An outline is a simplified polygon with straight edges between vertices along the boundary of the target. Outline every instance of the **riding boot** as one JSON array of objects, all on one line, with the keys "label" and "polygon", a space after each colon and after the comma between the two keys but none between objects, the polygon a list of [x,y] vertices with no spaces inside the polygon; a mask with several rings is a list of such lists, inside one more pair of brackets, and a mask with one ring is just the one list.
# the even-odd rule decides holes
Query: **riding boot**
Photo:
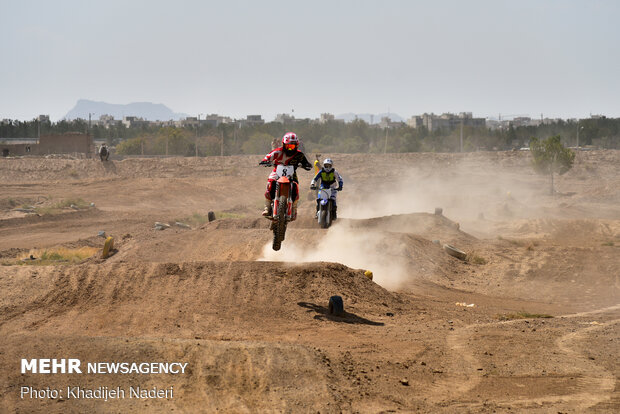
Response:
[{"label": "riding boot", "polygon": [[265,199],[265,207],[262,213],[262,216],[266,217],[270,217],[272,214],[271,200],[269,200]]},{"label": "riding boot", "polygon": [[318,199],[316,202],[316,209],[315,218],[318,218],[319,210],[320,206],[320,202]]},{"label": "riding boot", "polygon": [[333,215],[332,220],[336,220],[337,218],[337,205],[334,204],[333,207]]}]

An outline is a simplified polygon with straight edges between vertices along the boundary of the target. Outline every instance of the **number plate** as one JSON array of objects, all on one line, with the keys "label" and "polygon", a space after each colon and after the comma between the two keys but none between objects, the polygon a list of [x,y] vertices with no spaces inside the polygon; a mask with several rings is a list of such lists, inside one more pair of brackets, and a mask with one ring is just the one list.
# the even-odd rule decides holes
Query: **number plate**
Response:
[{"label": "number plate", "polygon": [[277,165],[276,170],[276,174],[280,177],[286,177],[290,179],[292,179],[295,172],[295,167],[291,165]]}]

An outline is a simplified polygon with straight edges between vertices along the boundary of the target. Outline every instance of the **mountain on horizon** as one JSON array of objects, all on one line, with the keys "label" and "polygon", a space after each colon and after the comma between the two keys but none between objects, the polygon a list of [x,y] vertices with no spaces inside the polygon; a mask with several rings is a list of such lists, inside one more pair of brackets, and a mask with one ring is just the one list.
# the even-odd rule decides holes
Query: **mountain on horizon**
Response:
[{"label": "mountain on horizon", "polygon": [[162,104],[156,104],[148,102],[137,102],[126,104],[113,104],[88,100],[84,99],[80,99],[72,109],[66,114],[64,118],[70,120],[79,118],[84,119],[88,119],[89,113],[93,114],[93,119],[98,119],[103,115],[110,115],[119,120],[126,116],[135,116],[151,121],[159,121],[178,120],[188,116],[182,113],[175,113],[169,108]]},{"label": "mountain on horizon", "polygon": [[[346,113],[344,114],[336,115],[335,118],[337,119],[341,119],[348,123],[353,121],[357,118],[362,120],[369,124],[377,124],[381,122],[381,117],[389,117],[392,122],[405,122],[405,120],[397,114],[393,113],[367,114],[369,113],[358,114],[354,113]],[[372,122],[370,121],[372,116]]]}]

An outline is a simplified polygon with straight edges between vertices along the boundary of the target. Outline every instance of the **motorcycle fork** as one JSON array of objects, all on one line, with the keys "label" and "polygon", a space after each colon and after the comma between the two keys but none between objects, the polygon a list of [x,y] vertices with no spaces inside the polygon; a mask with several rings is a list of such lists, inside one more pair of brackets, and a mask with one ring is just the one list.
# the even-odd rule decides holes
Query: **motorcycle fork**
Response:
[{"label": "motorcycle fork", "polygon": [[286,197],[287,203],[287,211],[286,209],[287,219],[291,216],[292,212],[292,208],[291,195],[292,194],[291,187],[292,184],[289,182],[287,183],[278,183],[279,187],[279,192],[278,190],[279,195],[278,199],[279,198],[283,196]]}]

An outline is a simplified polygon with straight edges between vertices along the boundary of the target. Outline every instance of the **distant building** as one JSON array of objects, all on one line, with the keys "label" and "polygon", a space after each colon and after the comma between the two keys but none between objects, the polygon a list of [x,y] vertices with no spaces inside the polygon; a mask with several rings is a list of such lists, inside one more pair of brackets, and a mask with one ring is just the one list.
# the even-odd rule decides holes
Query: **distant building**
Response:
[{"label": "distant building", "polygon": [[91,134],[86,134],[74,132],[74,133],[57,134],[49,135],[43,135],[39,140],[37,152],[41,155],[46,154],[61,154],[82,153],[90,156],[93,152],[93,140]]},{"label": "distant building", "polygon": [[327,113],[322,113],[321,115],[320,113],[319,123],[323,124],[329,122],[333,121],[335,120],[335,116],[333,114]]},{"label": "distant building", "polygon": [[38,121],[41,122],[50,122],[50,118],[49,115],[39,115],[37,118]]},{"label": "distant building", "polygon": [[250,127],[260,125],[262,125],[266,122],[263,120],[261,115],[247,115],[246,119],[244,120],[239,120],[238,123],[240,127]]},{"label": "distant building", "polygon": [[[217,127],[221,124],[228,124],[233,122],[231,118],[225,116],[221,116],[217,114],[210,114],[205,117],[205,119],[200,119],[200,124],[201,126],[205,125],[213,127]],[[191,118],[186,118],[189,119]]]},{"label": "distant building", "polygon": [[115,120],[113,116],[112,115],[104,114],[99,117],[99,121],[96,121],[98,125],[108,129],[111,127],[115,126],[121,122],[120,120]]},{"label": "distant building", "polygon": [[90,158],[94,152],[94,146],[91,134],[75,133],[66,133],[64,134],[42,135],[37,143],[1,144],[0,149],[2,156],[44,155],[53,154],[70,154],[81,155]]},{"label": "distant building", "polygon": [[293,123],[295,122],[295,118],[294,116],[282,113],[283,114],[277,114],[274,120],[274,122],[276,122],[284,124]]},{"label": "distant building", "polygon": [[434,131],[440,129],[454,130],[462,125],[472,127],[486,127],[486,122],[485,118],[474,118],[471,112],[462,112],[457,115],[450,113],[444,113],[441,115],[436,115],[433,113],[412,116],[407,123],[412,128],[426,127],[430,131]]},{"label": "distant building", "polygon": [[124,118],[123,116],[122,124],[129,128],[145,126],[149,126],[149,121],[139,117],[131,116],[125,116]]},{"label": "distant building", "polygon": [[540,125],[542,121],[537,119],[533,119],[529,117],[515,117],[510,123],[513,127],[532,126],[536,126]]},{"label": "distant building", "polygon": [[404,122],[400,122],[392,121],[391,118],[387,117],[383,117],[382,116],[381,121],[378,125],[379,127],[383,129],[388,128],[398,128],[406,125]]},{"label": "distant building", "polygon": [[423,120],[422,116],[412,116],[407,122],[408,126],[415,129],[415,128],[419,128],[423,126]]},{"label": "distant building", "polygon": [[199,122],[197,117],[186,117],[185,119],[181,121],[182,123],[182,127],[190,127],[195,128],[198,126],[198,122]]}]

